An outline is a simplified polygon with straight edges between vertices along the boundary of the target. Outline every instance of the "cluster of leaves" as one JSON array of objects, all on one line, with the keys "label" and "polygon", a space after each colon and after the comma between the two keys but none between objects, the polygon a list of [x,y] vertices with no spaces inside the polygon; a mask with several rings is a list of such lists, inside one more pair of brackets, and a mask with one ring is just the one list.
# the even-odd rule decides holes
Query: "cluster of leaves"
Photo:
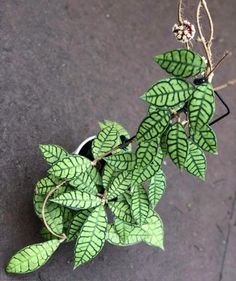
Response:
[{"label": "cluster of leaves", "polygon": [[[164,249],[163,242],[164,233],[162,221],[155,209],[165,190],[166,184],[164,174],[161,167],[164,158],[169,157],[177,167],[203,179],[205,178],[206,162],[203,150],[212,153],[216,153],[216,138],[214,132],[208,125],[214,113],[214,92],[211,84],[203,80],[198,86],[185,79],[197,75],[205,71],[206,65],[201,56],[189,50],[182,49],[168,52],[155,57],[155,61],[172,76],[159,81],[150,88],[142,97],[149,104],[148,115],[141,123],[136,134],[137,148],[133,151],[130,143],[122,146],[130,137],[128,133],[120,124],[110,121],[100,123],[101,130],[93,141],[92,146],[92,152],[94,159],[104,158],[97,162],[103,165],[94,166],[90,160],[82,156],[70,154],[57,145],[40,145],[43,156],[50,166],[47,176],[39,181],[36,186],[34,198],[35,213],[42,219],[42,210],[44,200],[53,187],[60,185],[49,199],[44,210],[44,215],[48,225],[42,229],[42,235],[46,242],[27,246],[12,257],[7,268],[7,272],[24,273],[34,271],[44,264],[58,247],[62,241],[75,241],[74,260],[75,267],[82,265],[96,256],[104,246],[105,241],[115,245],[126,246],[141,242]],[[109,156],[102,156],[118,145],[119,149],[114,150]],[[181,120],[183,111],[186,120]]]}]

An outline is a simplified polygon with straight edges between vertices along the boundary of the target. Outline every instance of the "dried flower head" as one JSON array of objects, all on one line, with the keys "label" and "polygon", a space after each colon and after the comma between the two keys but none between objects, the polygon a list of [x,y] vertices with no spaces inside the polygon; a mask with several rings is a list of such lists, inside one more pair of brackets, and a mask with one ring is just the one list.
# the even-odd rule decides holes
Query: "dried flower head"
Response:
[{"label": "dried flower head", "polygon": [[189,22],[190,21],[184,20],[182,24],[175,24],[172,29],[172,31],[174,34],[177,40],[183,43],[186,43],[193,39],[195,35],[196,31],[194,25]]}]

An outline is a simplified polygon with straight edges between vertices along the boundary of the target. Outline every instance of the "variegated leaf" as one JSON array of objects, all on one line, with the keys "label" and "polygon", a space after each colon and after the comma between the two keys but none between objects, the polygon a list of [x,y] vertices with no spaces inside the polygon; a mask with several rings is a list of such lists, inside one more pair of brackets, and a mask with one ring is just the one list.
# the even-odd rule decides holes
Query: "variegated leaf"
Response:
[{"label": "variegated leaf", "polygon": [[93,210],[84,223],[78,235],[75,247],[75,268],[87,262],[96,256],[101,250],[105,242],[107,225],[107,218],[105,210],[103,206],[99,206]]},{"label": "variegated leaf", "polygon": [[148,142],[161,136],[162,134],[166,129],[170,121],[170,112],[166,110],[159,110],[159,111],[151,113],[150,115],[143,120],[138,129],[138,131],[136,135],[136,138],[138,142]]},{"label": "variegated leaf", "polygon": [[120,173],[119,173],[117,177],[112,181],[111,185],[108,190],[107,194],[107,198],[110,200],[117,197],[120,194],[124,193],[130,186],[132,177],[132,173],[128,171],[124,171]]},{"label": "variegated leaf", "polygon": [[46,263],[52,255],[56,250],[60,244],[60,240],[55,239],[53,240],[52,240],[28,246],[19,251],[11,258],[7,267],[6,270],[9,273],[17,273],[19,274],[32,272],[36,270]]},{"label": "variegated leaf", "polygon": [[195,144],[196,143],[201,149],[210,153],[217,154],[217,139],[215,134],[213,130],[210,126],[206,125],[199,130],[195,131],[194,131],[190,129],[190,134],[191,138]]},{"label": "variegated leaf", "polygon": [[198,131],[202,129],[203,127],[209,123],[213,116],[215,111],[215,102],[214,91],[212,85],[209,83],[206,83],[199,85],[194,92],[190,101],[189,102],[188,111],[189,109],[189,118],[190,128],[194,131]]},{"label": "variegated leaf", "polygon": [[144,182],[154,176],[157,171],[159,170],[163,160],[163,154],[161,149],[159,148],[157,155],[156,155],[151,163],[145,167],[142,167],[136,166],[132,173],[132,186],[138,185]]},{"label": "variegated leaf", "polygon": [[49,164],[53,164],[58,161],[61,160],[66,157],[69,156],[69,153],[67,152],[61,147],[57,145],[51,144],[45,145],[41,144],[39,147],[42,154],[44,158]]},{"label": "variegated leaf", "polygon": [[62,179],[71,179],[75,177],[78,177],[83,173],[91,166],[91,162],[86,158],[82,156],[78,155],[70,155],[72,156],[68,156],[57,162],[49,169],[48,173]]},{"label": "variegated leaf", "polygon": [[204,154],[200,148],[198,148],[198,146],[192,142],[189,142],[189,150],[187,158],[185,163],[185,167],[187,171],[191,174],[200,178],[203,180],[205,180],[206,168],[206,158]]},{"label": "variegated leaf", "polygon": [[60,195],[55,198],[50,200],[50,201],[75,210],[82,209],[87,209],[95,207],[101,204],[102,203],[100,198],[92,194],[90,194],[86,192],[82,192],[78,190],[75,191],[67,192]]},{"label": "variegated leaf", "polygon": [[158,148],[160,140],[158,139],[155,140],[157,141],[145,142],[139,143],[138,147],[136,151],[136,165],[138,166],[145,167],[151,163],[156,155],[158,154]]},{"label": "variegated leaf", "polygon": [[109,126],[107,126],[101,130],[94,140],[93,141],[92,148],[92,152],[95,159],[100,157],[101,156],[105,153],[109,151],[120,143],[120,142],[116,127],[113,125]]},{"label": "variegated leaf", "polygon": [[178,122],[171,126],[170,130],[168,131],[167,140],[167,145],[168,153],[171,159],[180,169],[183,168],[187,157],[188,151],[188,141],[187,136],[185,132],[185,130],[182,124]]},{"label": "variegated leaf", "polygon": [[76,236],[78,235],[81,228],[87,219],[90,214],[91,214],[92,210],[93,209],[83,209],[85,210],[81,210],[77,212],[76,212],[68,228],[68,232],[67,236],[68,240],[73,240],[78,237]]},{"label": "variegated leaf", "polygon": [[119,152],[121,153],[117,153],[103,159],[109,164],[109,165],[114,167],[118,169],[119,170],[132,170],[134,166],[135,162],[135,155],[130,152]]},{"label": "variegated leaf", "polygon": [[150,204],[154,209],[161,198],[164,192],[166,187],[166,183],[165,176],[162,170],[160,168],[159,170],[151,179],[150,184],[148,190],[148,197]]},{"label": "variegated leaf", "polygon": [[182,79],[178,78],[171,77],[171,78],[164,79],[159,81],[150,88],[141,98],[154,106],[168,108],[172,107],[172,108],[178,105],[183,102],[186,102],[191,96],[195,88],[192,84]]},{"label": "variegated leaf", "polygon": [[81,191],[84,191],[89,193],[96,194],[97,192],[97,184],[101,182],[101,177],[98,171],[94,166],[90,165],[87,169],[87,170],[82,173],[77,177],[74,178],[69,181],[69,184]]},{"label": "variegated leaf", "polygon": [[132,215],[136,222],[140,225],[146,220],[148,214],[149,208],[149,203],[147,194],[145,190],[142,185],[138,185],[134,187],[133,193],[131,199],[131,209]]},{"label": "variegated leaf", "polygon": [[187,78],[191,76],[195,76],[201,73],[205,72],[207,66],[205,60],[197,53],[187,49],[177,49],[175,50],[166,52],[163,54],[155,56],[154,60],[167,72],[172,75],[178,77]]}]

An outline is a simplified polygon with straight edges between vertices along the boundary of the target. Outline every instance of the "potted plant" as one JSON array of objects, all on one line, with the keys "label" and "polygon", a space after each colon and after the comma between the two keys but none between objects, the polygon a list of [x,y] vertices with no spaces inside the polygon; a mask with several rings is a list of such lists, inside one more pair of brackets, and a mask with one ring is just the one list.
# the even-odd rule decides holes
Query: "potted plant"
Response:
[{"label": "potted plant", "polygon": [[[52,255],[61,244],[71,241],[75,242],[74,263],[75,268],[89,261],[99,253],[104,245],[105,241],[120,246],[126,246],[141,242],[164,250],[164,230],[162,221],[155,209],[166,188],[166,181],[162,166],[163,160],[168,156],[178,168],[204,180],[207,166],[205,152],[217,154],[217,143],[215,134],[210,125],[219,119],[212,121],[215,110],[215,92],[212,83],[214,71],[219,64],[228,53],[214,66],[212,60],[213,23],[205,0],[200,0],[197,10],[197,25],[200,41],[206,54],[205,58],[193,50],[192,40],[196,32],[195,27],[188,20],[183,20],[182,9],[182,0],[179,4],[178,15],[178,23],[174,25],[172,30],[178,41],[184,44],[185,48],[171,50],[158,55],[154,59],[157,64],[168,73],[168,77],[160,80],[153,84],[141,98],[149,105],[147,116],[142,120],[135,136],[131,137],[125,128],[117,122],[107,121],[99,123],[101,129],[97,135],[88,139],[73,153],[69,153],[59,146],[55,145],[40,145],[40,151],[50,167],[46,176],[38,181],[35,188],[34,201],[35,212],[43,223],[42,236],[45,241],[40,243],[28,246],[16,253],[10,260],[6,270],[10,273],[28,273],[40,268]],[[205,9],[210,25],[210,36],[207,41],[203,35],[200,21],[201,8]],[[132,143],[136,143],[135,150]],[[108,219],[108,209],[110,214]]]}]

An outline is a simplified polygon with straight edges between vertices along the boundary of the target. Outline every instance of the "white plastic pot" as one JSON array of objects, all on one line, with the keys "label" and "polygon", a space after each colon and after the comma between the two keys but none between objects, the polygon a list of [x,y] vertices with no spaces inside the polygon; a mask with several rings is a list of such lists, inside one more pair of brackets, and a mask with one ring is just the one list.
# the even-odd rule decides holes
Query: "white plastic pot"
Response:
[{"label": "white plastic pot", "polygon": [[81,151],[84,146],[89,142],[93,140],[96,136],[92,136],[87,138],[78,146],[78,148],[72,153],[77,155],[80,154]]}]

